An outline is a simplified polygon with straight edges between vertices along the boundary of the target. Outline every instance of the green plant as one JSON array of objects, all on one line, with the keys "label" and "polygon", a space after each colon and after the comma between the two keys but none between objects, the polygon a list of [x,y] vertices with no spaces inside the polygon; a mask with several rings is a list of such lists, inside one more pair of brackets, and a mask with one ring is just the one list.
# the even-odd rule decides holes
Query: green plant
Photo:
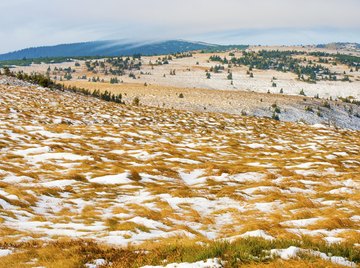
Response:
[{"label": "green plant", "polygon": [[279,121],[280,119],[277,113],[274,111],[271,118],[275,120]]},{"label": "green plant", "polygon": [[305,106],[305,111],[312,112],[313,112],[313,111],[312,107],[309,106]]},{"label": "green plant", "polygon": [[323,107],[330,109],[331,109],[331,106],[329,102],[328,101],[324,101],[322,104],[322,108]]},{"label": "green plant", "polygon": [[139,106],[140,104],[140,99],[137,97],[135,97],[132,102],[132,105],[135,106]]}]

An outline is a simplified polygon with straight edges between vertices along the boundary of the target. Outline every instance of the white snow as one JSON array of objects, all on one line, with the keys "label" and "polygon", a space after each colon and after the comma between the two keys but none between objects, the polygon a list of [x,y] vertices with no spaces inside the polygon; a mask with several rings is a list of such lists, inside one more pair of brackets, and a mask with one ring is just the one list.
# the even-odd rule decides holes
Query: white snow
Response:
[{"label": "white snow", "polygon": [[129,179],[128,178],[129,174],[130,173],[126,172],[124,173],[123,173],[115,175],[108,175],[89,179],[90,182],[102,184],[110,184],[108,185],[115,184],[125,184],[133,182]]},{"label": "white snow", "polygon": [[13,251],[8,249],[0,249],[0,257],[3,257],[9,255],[13,253]]},{"label": "white snow", "polygon": [[267,213],[272,212],[275,207],[279,207],[281,205],[276,202],[269,202],[267,203],[257,203],[255,204],[255,208],[262,212]]},{"label": "white snow", "polygon": [[18,150],[13,152],[15,154],[25,156],[31,154],[36,154],[47,153],[51,151],[50,147],[46,146],[42,147],[40,147],[30,148],[22,150]]},{"label": "white snow", "polygon": [[19,200],[18,196],[14,195],[15,194],[10,194],[7,192],[0,189],[0,195],[1,195],[7,198],[7,199],[14,200]]},{"label": "white snow", "polygon": [[337,156],[332,154],[328,155],[327,154],[326,159],[332,160],[337,158]]},{"label": "white snow", "polygon": [[256,172],[249,172],[245,173],[242,173],[236,174],[232,176],[231,175],[231,179],[237,182],[245,183],[246,182],[257,182],[262,180],[265,176],[266,175]]},{"label": "white snow", "polygon": [[2,208],[6,210],[9,210],[16,209],[16,207],[10,204],[4,200],[0,198],[0,208]]},{"label": "white snow", "polygon": [[85,264],[85,267],[88,268],[98,268],[99,266],[103,266],[107,264],[106,260],[102,259],[96,259],[90,263]]},{"label": "white snow", "polygon": [[44,187],[52,188],[59,187],[61,187],[60,188],[74,184],[78,182],[79,181],[73,180],[53,180],[55,181],[44,182],[40,184]]},{"label": "white snow", "polygon": [[314,124],[310,126],[314,127],[312,128],[326,129],[327,127],[325,125],[321,124]]},{"label": "white snow", "polygon": [[316,257],[320,257],[320,258],[333,263],[349,267],[356,267],[356,263],[349,261],[342,257],[334,256],[331,257],[326,255],[326,254],[321,252],[307,249],[302,249],[297,247],[291,246],[289,248],[285,249],[274,249],[270,250],[270,253],[272,257],[276,256],[281,258],[282,259],[287,260],[295,258],[300,254],[308,254]]},{"label": "white snow", "polygon": [[307,180],[300,180],[298,181],[306,185],[321,185],[322,183],[322,182]]},{"label": "white snow", "polygon": [[330,237],[325,237],[324,239],[327,243],[332,244],[340,243],[344,240],[342,238],[329,236]]},{"label": "white snow", "polygon": [[346,152],[335,152],[332,154],[339,156],[344,156],[342,157],[348,156],[348,153]]},{"label": "white snow", "polygon": [[194,170],[189,173],[185,172],[181,172],[179,173],[181,177],[184,181],[186,184],[190,185],[202,183],[206,182],[206,178],[199,178],[203,173],[204,171],[200,169],[195,169],[197,170]]},{"label": "white snow", "polygon": [[340,188],[334,189],[328,192],[331,194],[353,194],[353,190],[346,187],[342,187]]},{"label": "white snow", "polygon": [[262,238],[266,240],[274,240],[274,237],[270,235],[268,235],[265,231],[261,230],[257,230],[253,231],[249,231],[241,235],[238,236],[242,238],[257,237]]},{"label": "white snow", "polygon": [[12,183],[29,182],[33,180],[32,178],[25,176],[21,176],[9,175],[2,179],[3,182],[12,184]]},{"label": "white snow", "polygon": [[84,160],[93,160],[93,158],[88,156],[83,156],[70,153],[44,153],[46,154],[42,154],[27,156],[26,158],[36,163],[37,162],[43,162],[43,161],[55,159],[56,160],[67,160],[71,161]]},{"label": "white snow", "polygon": [[360,215],[355,215],[350,218],[352,221],[360,221]]},{"label": "white snow", "polygon": [[167,226],[160,222],[149,219],[142,217],[137,216],[133,218],[128,220],[129,221],[139,224],[141,224],[151,229],[169,229],[171,228]]},{"label": "white snow", "polygon": [[301,227],[305,227],[309,225],[313,224],[320,220],[322,218],[307,218],[309,219],[305,219],[293,220],[287,221],[280,223],[282,226]]},{"label": "white snow", "polygon": [[51,138],[66,139],[79,139],[82,137],[68,133],[56,133],[48,131],[42,130],[40,131],[34,131],[30,133],[32,133],[39,134],[47,138]]},{"label": "white snow", "polygon": [[94,137],[93,139],[108,141],[110,141],[116,143],[121,143],[123,139],[122,138],[108,137]]},{"label": "white snow", "polygon": [[247,145],[247,146],[253,149],[263,148],[266,146],[264,144],[254,143],[250,144]]},{"label": "white snow", "polygon": [[343,185],[347,187],[358,188],[360,188],[360,182],[357,182],[351,179],[349,179],[347,180],[342,182]]}]

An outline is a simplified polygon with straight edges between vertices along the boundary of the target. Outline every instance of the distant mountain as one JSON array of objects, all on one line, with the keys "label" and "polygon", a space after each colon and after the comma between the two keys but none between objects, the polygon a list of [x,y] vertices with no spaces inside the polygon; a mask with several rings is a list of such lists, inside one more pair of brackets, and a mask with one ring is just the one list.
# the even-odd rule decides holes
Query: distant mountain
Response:
[{"label": "distant mountain", "polygon": [[0,60],[17,60],[25,58],[30,59],[41,58],[64,57],[107,56],[125,56],[137,54],[148,55],[157,55],[191,51],[196,50],[219,50],[230,47],[239,47],[243,48],[247,46],[224,46],[199,42],[192,42],[177,40],[171,40],[167,41],[146,43],[126,43],[118,41],[99,41],[65,44],[50,46],[36,47],[28,48],[0,55]]},{"label": "distant mountain", "polygon": [[342,42],[334,42],[336,43],[323,44],[317,45],[318,48],[322,48],[337,49],[357,50],[360,50],[360,44],[356,43]]}]

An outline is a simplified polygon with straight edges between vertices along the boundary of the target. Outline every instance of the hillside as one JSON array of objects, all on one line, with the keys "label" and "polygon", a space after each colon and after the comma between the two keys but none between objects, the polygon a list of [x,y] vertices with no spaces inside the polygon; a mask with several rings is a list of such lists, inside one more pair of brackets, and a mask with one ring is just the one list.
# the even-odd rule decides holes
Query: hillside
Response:
[{"label": "hillside", "polygon": [[[35,72],[47,75],[56,82],[70,86],[75,86],[92,90],[110,91],[117,94],[122,94],[125,101],[130,104],[137,96],[141,103],[150,106],[188,110],[242,114],[264,117],[278,117],[281,121],[304,122],[311,124],[335,125],[342,128],[360,129],[360,70],[360,57],[332,54],[323,54],[328,50],[310,52],[290,50],[280,51],[268,46],[265,51],[262,47],[250,47],[247,52],[235,50],[213,53],[185,53],[176,55],[144,56],[135,59],[131,57],[99,59],[75,60],[71,62],[33,64],[29,66],[20,66],[12,69],[30,74]],[[293,66],[293,70],[279,69],[278,65],[287,68]],[[299,75],[298,70],[304,74]]]},{"label": "hillside", "polygon": [[[17,60],[25,58],[30,59],[41,58],[64,57],[104,56],[124,56],[137,54],[148,55],[154,55],[167,54],[197,50],[212,50],[223,49],[232,46],[225,46],[196,42],[191,42],[176,40],[168,40],[170,41],[140,43],[117,41],[98,41],[68,44],[64,44],[53,46],[48,46],[28,48],[0,55],[0,60]],[[235,46],[238,47],[245,47],[243,46]]]},{"label": "hillside", "polygon": [[[359,195],[360,191],[360,147],[359,132],[325,127],[321,125],[311,126],[243,116],[214,113],[204,113],[116,104],[68,92],[53,91],[26,84],[15,79],[2,77],[0,88],[0,217],[1,226],[0,267],[53,267],[56,262],[69,267],[98,267],[112,263],[112,267],[139,267],[143,265],[165,265],[169,262],[196,262],[210,260],[190,267],[234,267],[241,264],[252,265],[273,262],[281,268],[286,264],[296,267],[329,267],[329,263],[354,267],[359,262],[360,224]],[[304,259],[287,260],[298,255]],[[85,243],[78,239],[92,240]]]}]

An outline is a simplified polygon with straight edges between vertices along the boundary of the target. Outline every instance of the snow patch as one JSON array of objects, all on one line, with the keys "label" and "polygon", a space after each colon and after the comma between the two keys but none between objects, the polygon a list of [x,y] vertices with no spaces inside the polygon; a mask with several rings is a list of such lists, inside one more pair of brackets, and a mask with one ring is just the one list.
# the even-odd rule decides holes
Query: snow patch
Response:
[{"label": "snow patch", "polygon": [[125,184],[133,182],[129,179],[128,178],[129,174],[130,173],[126,172],[124,173],[123,173],[115,175],[110,175],[98,177],[90,179],[89,180],[90,182],[102,184],[107,184],[111,185],[116,184]]},{"label": "snow patch", "polygon": [[8,249],[0,249],[0,257],[3,257],[9,255],[13,253],[13,251]]},{"label": "snow patch", "polygon": [[99,266],[103,266],[107,264],[106,260],[102,259],[97,259],[95,260],[90,263],[85,264],[85,267],[88,268],[98,268]]},{"label": "snow patch", "polygon": [[270,250],[271,257],[272,256],[277,256],[281,258],[282,259],[287,260],[295,258],[300,254],[308,254],[317,257],[319,257],[324,260],[329,261],[336,264],[345,266],[350,267],[356,267],[356,263],[349,261],[342,257],[336,256],[328,256],[324,253],[317,251],[306,249],[302,249],[297,247],[291,246],[289,248],[285,249],[274,249]]},{"label": "snow patch", "polygon": [[261,230],[257,230],[253,231],[249,231],[239,236],[239,237],[243,238],[256,237],[262,238],[266,240],[272,240],[276,239],[272,236],[268,235],[265,231]]}]

